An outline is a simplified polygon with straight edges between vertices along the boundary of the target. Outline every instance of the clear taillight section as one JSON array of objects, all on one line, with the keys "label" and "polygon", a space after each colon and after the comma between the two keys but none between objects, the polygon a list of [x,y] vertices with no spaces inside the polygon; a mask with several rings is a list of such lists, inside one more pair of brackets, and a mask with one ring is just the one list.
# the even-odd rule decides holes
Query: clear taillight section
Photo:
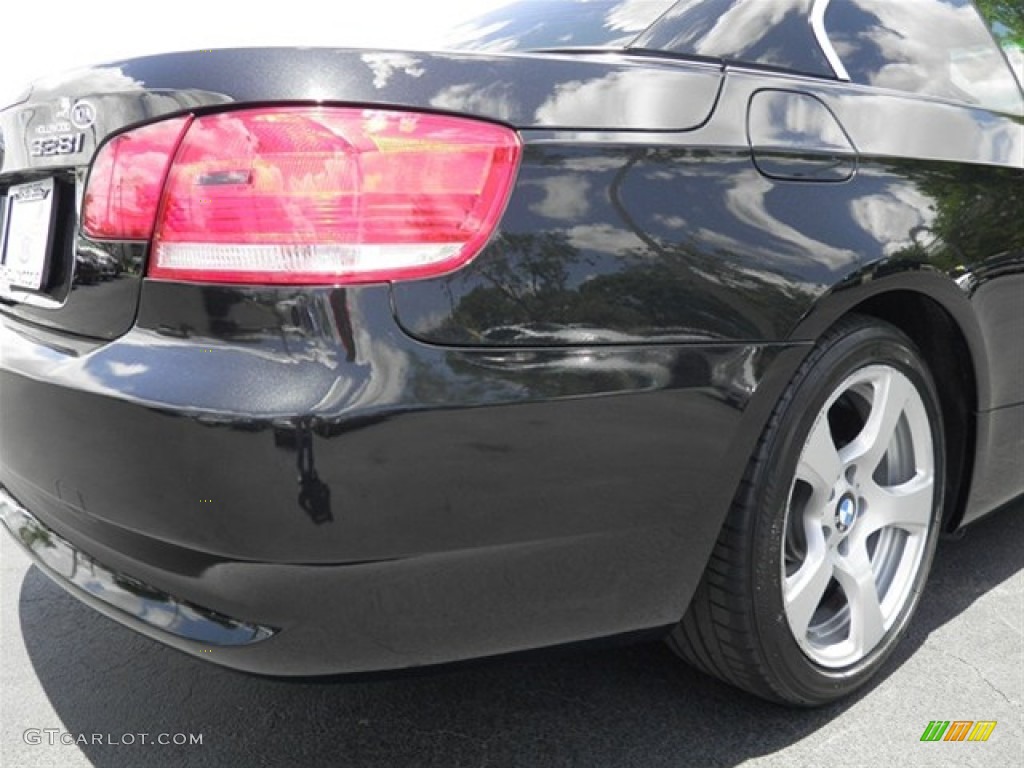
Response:
[{"label": "clear taillight section", "polygon": [[[520,157],[520,143],[514,131],[501,126],[462,118],[400,111],[347,108],[289,107],[242,110],[194,118],[181,138],[165,144],[165,158],[173,157],[157,198],[137,193],[133,204],[121,209],[123,179],[137,162],[132,150],[143,145],[134,141],[114,144],[162,123],[125,134],[109,143],[97,158],[87,191],[83,228],[93,238],[153,240],[148,276],[175,280],[257,283],[351,283],[428,277],[454,270],[472,258],[493,233],[511,190]],[[90,220],[90,199],[96,212]]]}]

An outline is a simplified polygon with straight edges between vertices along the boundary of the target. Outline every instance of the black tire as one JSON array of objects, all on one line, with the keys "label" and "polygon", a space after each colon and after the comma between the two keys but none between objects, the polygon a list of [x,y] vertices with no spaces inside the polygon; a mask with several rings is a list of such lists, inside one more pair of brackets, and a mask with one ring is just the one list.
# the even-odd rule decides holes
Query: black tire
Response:
[{"label": "black tire", "polygon": [[[774,410],[749,465],[687,613],[668,638],[669,645],[694,667],[768,700],[804,706],[820,705],[852,693],[877,673],[904,632],[924,587],[941,527],[945,465],[944,433],[937,392],[929,370],[912,341],[894,326],[871,318],[852,316],[841,321],[821,339],[794,376]],[[896,487],[914,489],[914,507],[898,508],[903,496],[885,496]],[[892,437],[886,442],[887,417],[905,393],[907,403],[896,413]],[[840,473],[831,486],[833,456],[822,441],[825,435],[833,443]],[[813,597],[827,579],[819,603]],[[864,555],[872,565],[865,578]],[[930,471],[932,489],[925,488]]]}]

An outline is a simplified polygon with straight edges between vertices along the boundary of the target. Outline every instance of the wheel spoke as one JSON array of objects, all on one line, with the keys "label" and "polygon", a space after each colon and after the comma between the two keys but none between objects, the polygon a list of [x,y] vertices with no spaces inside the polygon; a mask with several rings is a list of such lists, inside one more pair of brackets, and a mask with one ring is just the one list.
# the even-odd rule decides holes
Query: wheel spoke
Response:
[{"label": "wheel spoke", "polygon": [[884,528],[893,527],[915,534],[925,531],[931,521],[934,498],[934,479],[931,473],[919,473],[914,478],[897,486],[883,487],[870,481],[861,489],[867,504],[867,511],[858,525],[864,537]]},{"label": "wheel spoke", "polygon": [[832,436],[830,427],[825,411],[819,417],[809,435],[796,470],[796,476],[811,485],[814,491],[814,495],[824,503],[840,475],[842,471],[839,455]]},{"label": "wheel spoke", "polygon": [[849,540],[850,547],[847,555],[837,555],[835,559],[835,575],[845,593],[849,607],[850,619],[849,637],[860,657],[869,653],[884,635],[884,622],[878,592],[867,551],[862,539],[857,540]]},{"label": "wheel spoke", "polygon": [[891,444],[896,427],[909,399],[916,394],[912,384],[902,375],[895,371],[889,371],[871,384],[874,394],[867,420],[858,436],[840,451],[840,457],[843,465],[861,464],[864,474],[871,476]]},{"label": "wheel spoke", "polygon": [[832,577],[833,571],[832,565],[822,546],[814,551],[793,576],[786,579],[784,594],[786,612],[793,634],[801,638],[806,636],[810,622]]}]

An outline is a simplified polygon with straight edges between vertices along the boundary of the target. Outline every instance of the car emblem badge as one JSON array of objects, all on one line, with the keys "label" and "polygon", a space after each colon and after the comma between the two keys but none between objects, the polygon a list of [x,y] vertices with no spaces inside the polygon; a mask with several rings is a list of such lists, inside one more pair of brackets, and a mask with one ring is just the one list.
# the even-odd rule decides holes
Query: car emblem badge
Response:
[{"label": "car emblem badge", "polygon": [[70,113],[70,118],[71,122],[75,127],[83,130],[92,126],[95,122],[97,115],[96,109],[91,102],[85,100],[81,100],[75,103]]},{"label": "car emblem badge", "polygon": [[856,520],[858,512],[858,506],[853,496],[849,494],[845,494],[840,500],[836,509],[836,522],[837,528],[840,532],[844,532],[850,529]]}]

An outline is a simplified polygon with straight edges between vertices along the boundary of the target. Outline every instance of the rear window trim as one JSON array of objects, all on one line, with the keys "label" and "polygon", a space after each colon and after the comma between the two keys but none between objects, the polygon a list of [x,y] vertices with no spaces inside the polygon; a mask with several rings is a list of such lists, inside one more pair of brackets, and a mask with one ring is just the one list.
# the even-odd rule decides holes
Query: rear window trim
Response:
[{"label": "rear window trim", "polygon": [[810,21],[812,29],[820,47],[837,79],[847,82],[851,82],[850,76],[842,60],[829,37],[825,24],[825,17],[831,0],[814,0],[810,16]]}]

